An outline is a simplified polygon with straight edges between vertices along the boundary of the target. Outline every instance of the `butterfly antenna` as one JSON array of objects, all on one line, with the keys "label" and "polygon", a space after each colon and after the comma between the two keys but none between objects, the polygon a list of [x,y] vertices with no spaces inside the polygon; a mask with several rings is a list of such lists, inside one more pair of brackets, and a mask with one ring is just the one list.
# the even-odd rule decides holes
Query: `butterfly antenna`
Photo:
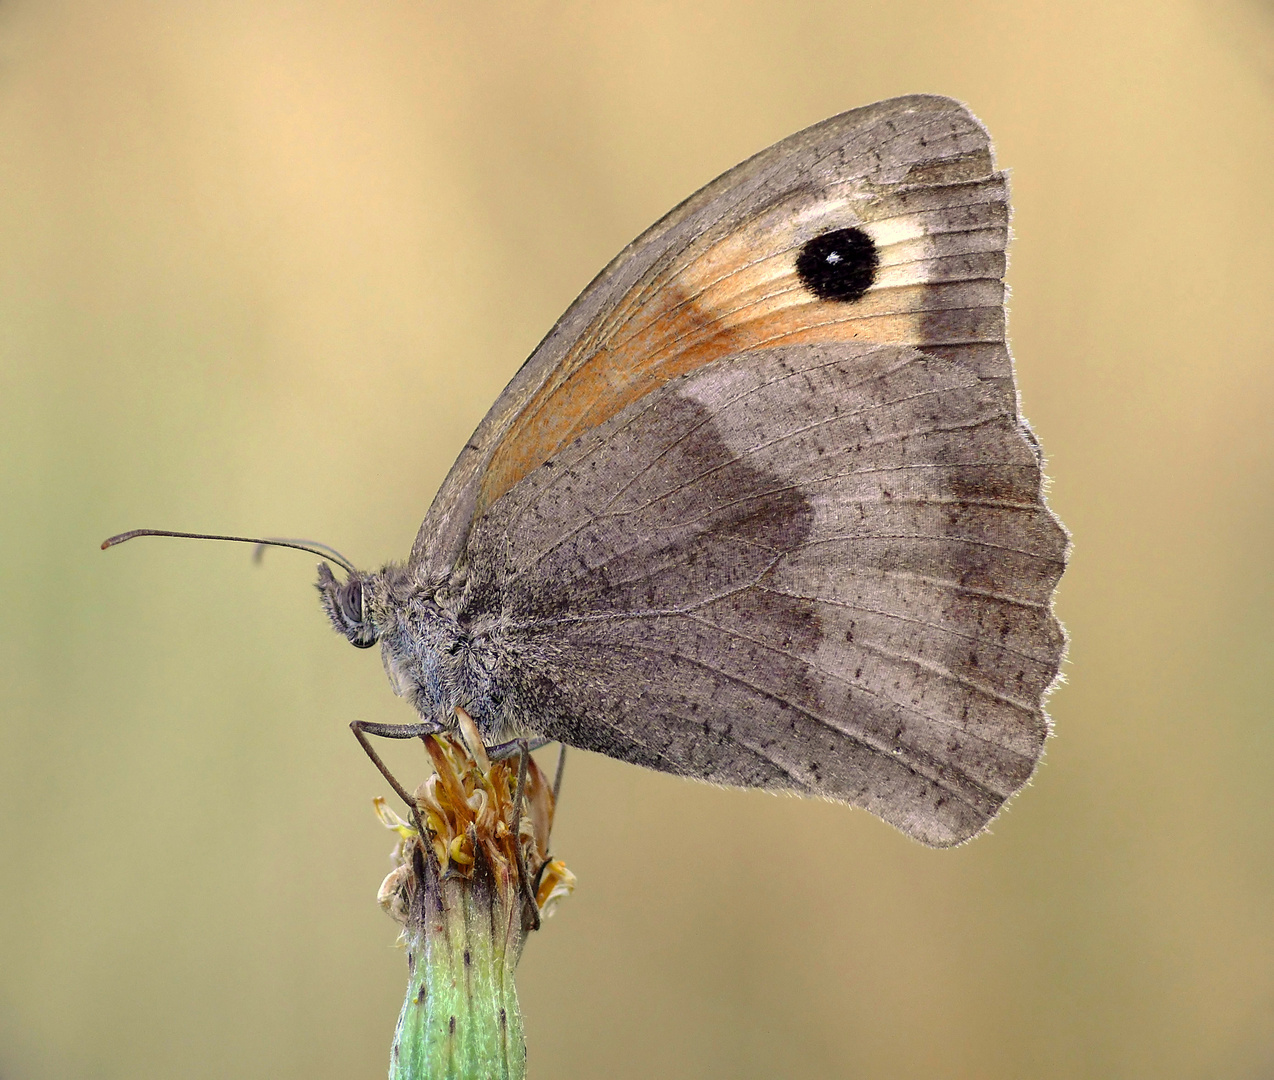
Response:
[{"label": "butterfly antenna", "polygon": [[258,542],[253,551],[252,557],[254,562],[260,563],[268,546],[290,546],[317,553],[326,553],[327,557],[345,567],[349,568],[349,562],[335,549],[325,544],[305,538],[270,538],[266,541]]},{"label": "butterfly antenna", "polygon": [[214,540],[256,544],[254,558],[258,560],[263,549],[270,546],[284,547],[305,551],[335,563],[351,574],[358,573],[353,564],[333,548],[317,542],[274,538],[257,538],[148,529],[138,529],[113,536],[102,542],[100,547],[104,550],[140,536],[154,536]]}]

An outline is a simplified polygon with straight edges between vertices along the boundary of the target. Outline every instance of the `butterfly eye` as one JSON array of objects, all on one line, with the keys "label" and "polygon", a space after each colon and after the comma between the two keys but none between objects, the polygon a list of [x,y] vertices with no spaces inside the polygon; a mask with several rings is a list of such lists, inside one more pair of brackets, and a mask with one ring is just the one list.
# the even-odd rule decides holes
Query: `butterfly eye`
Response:
[{"label": "butterfly eye", "polygon": [[327,564],[320,564],[318,587],[324,607],[336,630],[358,648],[367,648],[377,643],[378,635],[376,628],[365,609],[365,600],[362,578],[353,572],[345,583],[338,583]]},{"label": "butterfly eye", "polygon": [[860,299],[874,282],[879,262],[876,246],[870,236],[860,228],[852,227],[822,234],[805,244],[796,260],[796,269],[803,285],[823,300],[848,302]]},{"label": "butterfly eye", "polygon": [[357,626],[363,622],[363,598],[361,582],[356,578],[348,582],[337,592],[337,602],[342,616],[349,626]]}]

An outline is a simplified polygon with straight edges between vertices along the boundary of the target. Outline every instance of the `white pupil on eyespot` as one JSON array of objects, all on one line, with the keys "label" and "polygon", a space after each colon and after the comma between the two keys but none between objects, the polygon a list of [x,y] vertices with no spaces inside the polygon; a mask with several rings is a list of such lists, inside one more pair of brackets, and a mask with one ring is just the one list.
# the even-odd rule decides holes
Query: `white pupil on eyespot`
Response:
[{"label": "white pupil on eyespot", "polygon": [[836,264],[842,261],[841,257],[838,252],[833,251],[826,256],[826,262],[829,264]]}]

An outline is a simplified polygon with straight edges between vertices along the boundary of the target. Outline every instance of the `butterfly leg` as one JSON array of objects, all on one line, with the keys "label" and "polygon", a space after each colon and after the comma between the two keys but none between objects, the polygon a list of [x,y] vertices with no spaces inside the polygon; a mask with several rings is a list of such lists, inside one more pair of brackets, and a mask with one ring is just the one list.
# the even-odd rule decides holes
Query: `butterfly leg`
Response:
[{"label": "butterfly leg", "polygon": [[[523,752],[523,747],[530,751],[535,751],[549,744],[552,740],[545,738],[538,738],[533,740],[512,740],[487,749],[488,758],[494,761],[506,759]],[[567,747],[565,743],[559,743],[559,753],[553,786],[553,799],[555,808],[559,798],[564,774]]]},{"label": "butterfly leg", "polygon": [[354,720],[350,725],[351,730],[372,762],[410,810],[423,843],[427,835],[414,798],[401,786],[372,746],[367,736],[401,739],[421,737],[439,733],[443,730],[439,725],[427,724],[401,725],[372,723]]},{"label": "butterfly leg", "polygon": [[564,774],[567,750],[567,745],[560,742],[558,759],[553,786],[553,797],[554,817],[560,795]]},{"label": "butterfly leg", "polygon": [[[559,752],[553,785],[553,813],[550,819],[550,831],[555,820],[556,812],[563,780],[567,750],[567,744],[559,742]],[[551,855],[547,854],[539,869],[533,891],[538,897],[539,886],[543,876],[551,861]]]},{"label": "butterfly leg", "polygon": [[531,747],[527,740],[523,739],[517,741],[520,754],[517,786],[513,809],[514,848],[517,860],[519,882],[524,902],[524,910],[530,911],[532,918],[531,930],[539,930],[541,921],[536,897],[532,889],[519,835],[529,758]]},{"label": "butterfly leg", "polygon": [[553,740],[545,738],[537,738],[529,741],[525,739],[515,739],[486,748],[488,758],[493,761],[506,760],[527,751],[535,751],[549,744]]},{"label": "butterfly leg", "polygon": [[[527,767],[526,761],[530,751],[540,749],[552,740],[540,738],[529,741],[524,739],[512,740],[489,749],[488,756],[494,760],[510,757],[515,753],[520,754],[519,775],[515,802],[514,821],[519,820],[524,796]],[[525,903],[534,914],[534,929],[538,929],[540,924],[538,903],[535,899],[541,878],[550,861],[547,855],[539,869],[534,885],[529,882],[520,846],[518,846],[519,873]],[[563,780],[567,747],[565,743],[559,743],[559,753],[552,790],[554,818]]]}]

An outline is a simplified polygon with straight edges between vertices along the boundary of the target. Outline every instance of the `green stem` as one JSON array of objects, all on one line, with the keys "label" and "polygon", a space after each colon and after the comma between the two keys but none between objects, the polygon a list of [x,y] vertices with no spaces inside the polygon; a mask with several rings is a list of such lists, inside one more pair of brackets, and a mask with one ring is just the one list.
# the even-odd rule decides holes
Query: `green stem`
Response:
[{"label": "green stem", "polygon": [[436,862],[414,849],[410,910],[405,933],[410,977],[391,1052],[390,1080],[524,1080],[526,1047],[513,974],[526,937],[521,899],[514,885],[479,856],[472,877],[438,873]]}]

